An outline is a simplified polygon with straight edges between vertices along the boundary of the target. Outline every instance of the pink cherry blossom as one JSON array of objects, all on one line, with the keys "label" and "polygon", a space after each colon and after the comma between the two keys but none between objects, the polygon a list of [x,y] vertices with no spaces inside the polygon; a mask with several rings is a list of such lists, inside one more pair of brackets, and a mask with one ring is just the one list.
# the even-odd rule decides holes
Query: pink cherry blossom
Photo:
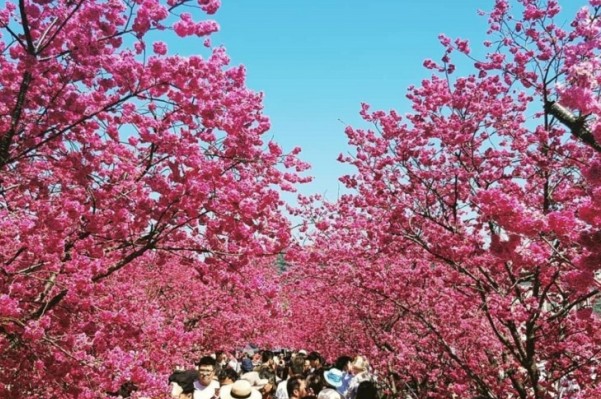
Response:
[{"label": "pink cherry blossom", "polygon": [[[400,377],[395,386],[401,396],[424,398],[473,397],[477,395],[537,399],[594,397],[599,394],[596,367],[599,357],[601,318],[591,310],[599,295],[598,271],[601,264],[599,163],[601,147],[598,141],[599,87],[599,33],[598,1],[578,12],[571,25],[563,24],[557,1],[497,1],[489,16],[488,48],[491,53],[473,61],[474,70],[456,68],[454,76],[430,59],[423,63],[434,75],[408,90],[411,111],[401,117],[399,112],[373,111],[363,103],[359,114],[373,129],[345,128],[353,154],[338,158],[355,169],[341,180],[351,192],[332,203],[305,197],[296,213],[305,217],[300,244],[288,253],[291,266],[286,276],[291,316],[305,327],[294,343],[310,343],[331,357],[341,353],[363,353],[375,360],[379,373],[394,372]],[[445,65],[462,65],[453,59],[469,54],[466,40],[439,36]]]},{"label": "pink cherry blossom", "polygon": [[153,43],[153,50],[156,54],[161,55],[165,55],[167,52],[167,47],[165,43],[163,42],[157,42]]},{"label": "pink cherry blossom", "polygon": [[[209,58],[170,56],[164,43],[151,41],[151,32],[167,36],[209,35],[217,29],[217,23],[181,12],[185,2],[149,0],[132,1],[90,1],[4,3],[0,11],[0,19],[16,18],[8,25],[2,24],[0,67],[0,108],[6,111],[0,121],[0,235],[0,397],[17,398],[25,394],[41,397],[80,398],[111,398],[123,385],[135,384],[137,396],[160,397],[164,392],[166,377],[176,366],[189,367],[195,359],[217,347],[227,349],[251,341],[263,345],[283,343],[285,337],[276,332],[282,310],[276,256],[291,242],[290,223],[282,210],[281,189],[292,190],[307,178],[297,175],[307,167],[292,153],[284,153],[275,143],[265,149],[264,136],[270,125],[263,113],[262,95],[246,88],[244,68],[231,68],[224,48],[215,48]],[[219,1],[199,1],[208,14],[217,11]],[[260,291],[268,295],[252,294],[241,304],[236,293]],[[154,56],[139,57],[151,42]],[[15,41],[9,28],[21,38]],[[122,40],[133,32],[135,39]]]}]

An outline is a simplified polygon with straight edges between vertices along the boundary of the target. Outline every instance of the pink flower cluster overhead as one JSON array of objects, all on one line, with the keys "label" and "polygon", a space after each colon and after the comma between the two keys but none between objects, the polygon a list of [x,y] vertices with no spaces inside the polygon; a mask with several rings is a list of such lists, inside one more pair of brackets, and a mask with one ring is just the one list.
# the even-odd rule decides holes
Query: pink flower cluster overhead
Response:
[{"label": "pink flower cluster overhead", "polygon": [[[360,110],[367,127],[347,127],[346,133],[355,153],[338,158],[354,167],[356,172],[340,179],[351,191],[332,204],[315,197],[304,198],[299,214],[304,216],[302,244],[288,257],[293,266],[285,277],[291,302],[290,312],[306,333],[297,338],[328,354],[361,352],[376,360],[381,376],[402,397],[425,398],[476,397],[537,399],[598,397],[601,393],[598,369],[601,319],[592,306],[599,301],[599,275],[601,271],[600,206],[601,137],[599,125],[601,78],[600,2],[585,4],[567,25],[557,1],[526,0],[514,1],[497,0],[488,15],[490,28],[484,43],[484,56],[476,58],[469,42],[440,35],[443,57],[423,62],[433,75],[407,91],[412,108],[409,113],[374,111],[365,103]],[[473,61],[473,70],[459,71],[453,60],[463,56]]]}]

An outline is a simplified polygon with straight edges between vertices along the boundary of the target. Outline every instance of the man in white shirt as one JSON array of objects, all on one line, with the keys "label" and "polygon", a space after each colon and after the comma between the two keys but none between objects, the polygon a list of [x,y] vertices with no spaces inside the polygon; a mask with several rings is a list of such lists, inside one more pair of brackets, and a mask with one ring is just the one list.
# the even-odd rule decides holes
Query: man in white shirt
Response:
[{"label": "man in white shirt", "polygon": [[220,386],[219,382],[215,378],[215,372],[216,360],[210,356],[203,356],[198,363],[198,378],[194,383],[194,388],[193,399],[210,399],[214,397]]}]

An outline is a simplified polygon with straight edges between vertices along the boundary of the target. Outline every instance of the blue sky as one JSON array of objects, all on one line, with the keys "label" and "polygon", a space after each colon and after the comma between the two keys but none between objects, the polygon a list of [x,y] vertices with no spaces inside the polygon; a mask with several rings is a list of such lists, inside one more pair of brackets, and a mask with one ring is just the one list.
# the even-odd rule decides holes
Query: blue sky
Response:
[{"label": "blue sky", "polygon": [[[249,88],[265,93],[265,111],[272,123],[271,136],[287,150],[299,145],[303,150],[301,157],[312,165],[313,182],[299,190],[304,194],[319,193],[334,201],[343,187],[336,179],[351,170],[335,161],[339,153],[350,151],[344,132],[345,125],[364,126],[358,115],[361,102],[368,102],[375,109],[396,109],[402,114],[410,111],[405,96],[407,86],[418,83],[431,74],[421,66],[425,58],[440,59],[443,51],[436,38],[441,32],[452,38],[459,37],[470,39],[474,48],[484,40],[487,27],[486,18],[477,14],[478,8],[490,10],[494,1],[462,0],[373,0],[369,1],[347,0],[224,0],[221,8],[214,17],[221,26],[221,31],[212,37],[213,45],[225,45],[234,65],[244,64],[247,69]],[[569,0],[573,12],[575,1]]]}]

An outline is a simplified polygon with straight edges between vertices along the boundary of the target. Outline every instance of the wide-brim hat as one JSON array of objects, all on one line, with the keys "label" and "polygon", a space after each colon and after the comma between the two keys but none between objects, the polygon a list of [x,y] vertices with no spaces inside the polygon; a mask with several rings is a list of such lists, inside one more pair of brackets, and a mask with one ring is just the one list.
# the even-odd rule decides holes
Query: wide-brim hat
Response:
[{"label": "wide-brim hat", "polygon": [[342,386],[343,380],[343,375],[342,373],[339,369],[333,368],[330,369],[325,371],[323,375],[325,381],[330,385],[335,388],[340,388],[338,387]]},{"label": "wide-brim hat", "polygon": [[262,396],[260,392],[252,387],[249,381],[240,379],[236,381],[232,384],[224,386],[220,388],[219,395],[221,399],[262,399]]}]

